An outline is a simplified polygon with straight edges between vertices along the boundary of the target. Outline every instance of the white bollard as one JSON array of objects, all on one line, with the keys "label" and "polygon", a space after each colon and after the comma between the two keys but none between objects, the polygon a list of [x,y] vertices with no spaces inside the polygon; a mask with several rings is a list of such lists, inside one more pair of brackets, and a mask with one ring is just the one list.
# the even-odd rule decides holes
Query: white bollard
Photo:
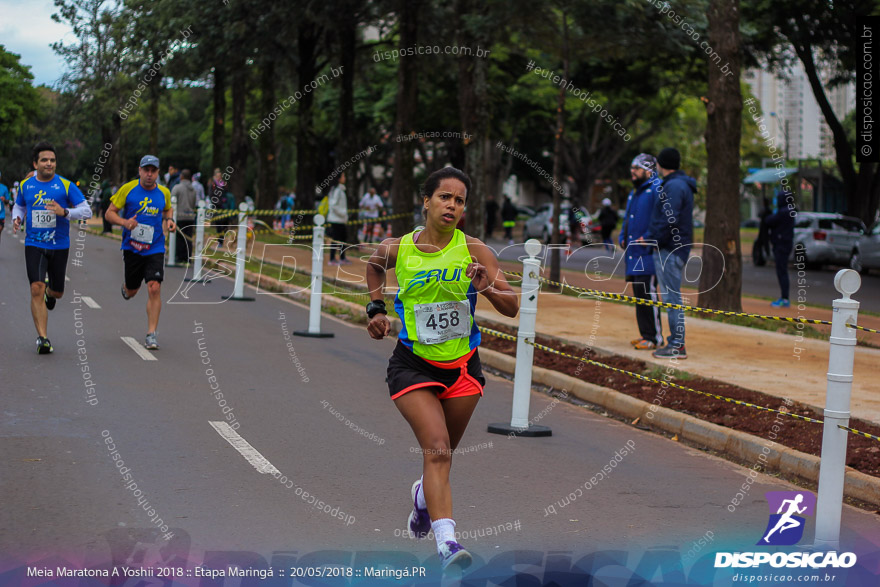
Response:
[{"label": "white bollard", "polygon": [[830,340],[829,366],[827,376],[826,406],[824,412],[823,440],[821,448],[814,550],[835,551],[839,549],[839,541],[844,487],[847,438],[848,433],[837,425],[849,426],[850,404],[857,330],[847,327],[847,324],[857,324],[859,302],[849,297],[860,289],[861,281],[858,272],[850,269],[842,269],[835,275],[834,286],[844,296],[833,301],[833,313]]},{"label": "white bollard", "polygon": [[320,332],[321,312],[321,301],[323,277],[323,253],[325,229],[324,225],[325,219],[323,215],[317,214],[314,219],[312,251],[310,302],[309,326],[307,331],[294,331],[293,335],[309,337],[324,338],[334,337],[334,333],[324,333]]},{"label": "white bollard", "polygon": [[202,255],[204,244],[204,233],[205,229],[206,205],[205,201],[198,201],[197,206],[196,233],[194,246],[193,275],[188,281],[194,282],[203,282],[201,274],[203,265]]},{"label": "white bollard", "polygon": [[540,242],[535,239],[529,239],[525,245],[525,251],[529,257],[523,260],[523,275],[518,328],[512,414],[510,424],[498,423],[489,424],[487,432],[512,436],[536,437],[553,435],[549,427],[530,424],[528,419],[532,377],[534,347],[524,342],[528,339],[535,342],[537,305],[540,286],[537,278],[540,273],[540,259],[536,258],[542,249]]},{"label": "white bollard", "polygon": [[[171,267],[176,266],[176,230],[170,232],[169,239],[169,248],[168,246],[169,255],[165,266]],[[172,214],[172,218],[176,228],[177,222],[177,196],[171,198]]]},{"label": "white bollard", "polygon": [[256,298],[244,296],[244,284],[245,262],[247,243],[247,217],[248,205],[243,202],[239,205],[238,224],[238,229],[236,243],[236,271],[234,285],[234,290],[232,296],[225,298],[239,301],[254,301]]}]

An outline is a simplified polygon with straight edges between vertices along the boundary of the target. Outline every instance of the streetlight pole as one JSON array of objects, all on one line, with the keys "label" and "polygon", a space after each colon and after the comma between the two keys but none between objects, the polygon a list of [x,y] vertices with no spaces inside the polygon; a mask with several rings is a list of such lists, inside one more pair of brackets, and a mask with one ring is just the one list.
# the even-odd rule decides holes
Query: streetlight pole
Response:
[{"label": "streetlight pole", "polygon": [[777,119],[777,122],[782,122],[781,129],[785,138],[785,155],[786,163],[789,159],[789,144],[790,144],[788,132],[788,126],[789,120],[780,121],[780,120],[776,112],[769,112],[770,116]]}]

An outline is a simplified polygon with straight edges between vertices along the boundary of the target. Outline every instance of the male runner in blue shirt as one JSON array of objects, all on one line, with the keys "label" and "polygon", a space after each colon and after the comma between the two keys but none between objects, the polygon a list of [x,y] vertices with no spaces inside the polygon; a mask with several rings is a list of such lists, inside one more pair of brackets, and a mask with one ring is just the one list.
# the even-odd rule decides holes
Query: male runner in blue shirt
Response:
[{"label": "male runner in blue shirt", "polygon": [[151,350],[159,349],[156,334],[161,306],[160,288],[164,275],[165,237],[163,227],[166,223],[169,231],[175,231],[169,189],[158,184],[159,170],[159,159],[152,155],[146,155],[141,160],[139,168],[139,179],[124,184],[112,197],[105,217],[109,222],[123,227],[123,238],[124,282],[121,289],[122,297],[127,300],[136,294],[142,282],[146,282],[148,290],[147,310],[148,320],[148,331],[144,347]]},{"label": "male runner in blue shirt", "polygon": [[26,179],[20,184],[13,213],[13,231],[17,234],[24,218],[26,231],[25,250],[26,267],[31,290],[31,309],[38,337],[36,342],[39,354],[48,354],[54,350],[47,336],[48,311],[54,308],[57,300],[63,295],[70,242],[69,235],[70,221],[91,218],[91,210],[83,194],[76,185],[65,178],[55,174],[56,162],[55,149],[50,143],[41,142],[33,148],[33,165],[36,171],[35,175]]},{"label": "male runner in blue shirt", "polygon": [[8,188],[4,184],[0,183],[0,236],[2,236],[2,232],[4,228],[5,224],[6,207],[9,202],[10,198],[10,194]]}]

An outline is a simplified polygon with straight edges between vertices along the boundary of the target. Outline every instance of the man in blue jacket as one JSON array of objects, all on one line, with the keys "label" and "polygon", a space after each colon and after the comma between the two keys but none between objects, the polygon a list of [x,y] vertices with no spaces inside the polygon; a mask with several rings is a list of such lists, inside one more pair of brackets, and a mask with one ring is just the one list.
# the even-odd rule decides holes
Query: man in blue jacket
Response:
[{"label": "man in blue jacket", "polygon": [[794,204],[794,194],[787,189],[785,191],[777,190],[777,211],[766,218],[765,221],[770,234],[770,241],[772,245],[776,271],[781,293],[780,298],[770,304],[774,307],[790,307],[789,292],[788,260],[793,248],[794,228],[796,210]]},{"label": "man in blue jacket", "polygon": [[[639,238],[641,242],[655,242],[657,248],[653,255],[654,265],[664,303],[682,304],[681,291],[682,274],[693,243],[693,210],[696,182],[679,169],[681,161],[680,152],[673,148],[664,148],[657,156],[658,173],[662,180],[655,178],[652,182],[657,191],[649,229]],[[653,357],[686,359],[684,311],[670,308],[668,312],[668,322],[671,333],[667,340],[667,345],[653,352]]]},{"label": "man in blue jacket", "polygon": [[[626,280],[632,283],[633,297],[659,302],[657,282],[653,260],[653,248],[633,242],[647,230],[650,223],[656,194],[652,182],[656,167],[656,160],[652,155],[643,153],[635,157],[630,168],[631,178],[635,187],[628,196],[625,214],[619,237],[619,244],[623,248],[626,262]],[[663,345],[663,340],[659,307],[638,304],[635,308],[640,337],[630,342],[638,350],[653,350]]]}]

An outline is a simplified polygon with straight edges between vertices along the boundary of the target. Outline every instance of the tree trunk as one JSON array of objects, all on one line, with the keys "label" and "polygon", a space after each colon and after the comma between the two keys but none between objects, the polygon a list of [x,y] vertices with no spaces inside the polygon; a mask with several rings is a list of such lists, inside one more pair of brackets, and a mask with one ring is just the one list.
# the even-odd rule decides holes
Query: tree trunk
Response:
[{"label": "tree trunk", "polygon": [[[414,131],[414,125],[418,103],[418,57],[413,55],[399,61],[395,128],[395,136],[401,136]],[[412,211],[417,187],[414,180],[414,172],[413,141],[394,141],[394,172],[391,191],[392,205],[395,214]],[[418,40],[418,15],[423,2],[419,0],[400,0],[400,50],[415,46]],[[392,220],[392,232],[394,236],[400,237],[412,228],[412,219],[407,216]]]},{"label": "tree trunk", "polygon": [[248,71],[246,63],[240,63],[233,76],[232,85],[232,127],[230,143],[230,165],[233,169],[228,184],[228,190],[236,197],[236,204],[243,202],[246,194],[246,168],[248,152],[248,138],[245,127],[246,122],[245,118],[247,94],[247,83]]},{"label": "tree trunk", "polygon": [[[303,93],[303,98],[299,101],[297,143],[297,204],[304,208],[314,208],[316,183],[315,172],[315,165],[317,149],[317,142],[312,125],[313,92]],[[301,87],[315,79],[316,72],[317,33],[315,23],[304,21],[300,23],[298,31],[298,82]]]},{"label": "tree trunk", "polygon": [[[257,209],[273,209],[278,197],[276,147],[274,135],[274,124],[259,136],[259,155],[260,159],[258,196],[255,202]],[[261,87],[262,95],[261,112],[271,112],[275,105],[276,96],[275,87],[275,69],[273,61],[267,60],[263,65],[261,73],[262,80]]]},{"label": "tree trunk", "polygon": [[[564,111],[565,87],[561,86],[559,90],[557,101],[557,114],[553,163],[552,180],[556,181],[561,176],[562,168],[562,157],[561,153],[564,129],[565,117]],[[552,245],[558,245],[560,241],[559,230],[559,219],[561,208],[560,188],[553,186],[551,181],[553,200],[552,230],[551,241]],[[563,29],[563,44],[562,48],[564,77],[569,80],[568,39],[567,13],[562,11]],[[556,246],[551,249],[551,266],[550,279],[554,281],[560,281],[561,269],[560,249]]]},{"label": "tree trunk", "polygon": [[114,113],[112,117],[112,125],[108,139],[105,139],[105,143],[109,143],[113,145],[108,166],[110,172],[104,175],[108,175],[112,185],[117,187],[123,185],[124,171],[124,156],[122,128],[122,120],[118,113]]},{"label": "tree trunk", "polygon": [[[161,95],[159,89],[159,84],[161,84],[161,76],[157,74],[157,77],[151,82],[149,110],[149,153],[154,154],[158,153],[159,117],[159,108]],[[168,163],[176,163],[178,167],[181,162],[173,162],[169,161]]]},{"label": "tree trunk", "polygon": [[224,70],[219,66],[215,66],[214,75],[213,100],[212,143],[212,166],[211,173],[207,175],[213,178],[213,170],[218,168],[222,170],[226,167],[225,152],[225,128],[226,106],[225,89],[226,91],[226,78]]},{"label": "tree trunk", "polygon": [[338,32],[340,36],[342,72],[342,85],[339,104],[340,108],[340,151],[339,162],[347,161],[358,152],[357,139],[354,123],[354,85],[356,52],[357,24],[353,7],[340,16]]},{"label": "tree trunk", "polygon": [[803,65],[814,96],[833,136],[837,164],[847,191],[848,203],[852,204],[856,192],[857,178],[853,161],[853,153],[848,140],[846,132],[833,110],[822,85],[813,56],[813,50],[811,45],[798,45],[793,43],[796,52]]},{"label": "tree trunk", "polygon": [[708,42],[731,68],[727,76],[712,61],[708,62],[708,95],[706,140],[708,160],[707,166],[706,223],[702,261],[703,265],[699,285],[699,304],[704,307],[741,312],[742,266],[739,234],[740,214],[739,206],[740,196],[739,190],[740,174],[739,160],[742,102],[740,88],[739,0],[711,0],[708,13],[709,33]]},{"label": "tree trunk", "polygon": [[[493,183],[487,167],[487,160],[491,143],[489,137],[488,58],[472,55],[459,58],[459,76],[458,99],[465,163],[464,171],[469,175],[472,183],[471,191],[467,196],[467,212],[465,220],[465,233],[480,239],[485,239],[485,207],[486,195]],[[469,18],[481,14],[471,15],[472,3],[467,0],[459,0],[456,4],[456,13],[458,17],[459,45],[471,47],[478,46],[490,46],[491,42],[487,35],[488,31],[483,27],[478,30],[468,23]],[[480,9],[485,11],[485,5]]]},{"label": "tree trunk", "polygon": [[846,214],[859,218],[870,228],[874,222],[880,202],[880,175],[877,171],[877,164],[872,162],[862,162],[859,166],[858,180],[854,197],[849,198]]}]

